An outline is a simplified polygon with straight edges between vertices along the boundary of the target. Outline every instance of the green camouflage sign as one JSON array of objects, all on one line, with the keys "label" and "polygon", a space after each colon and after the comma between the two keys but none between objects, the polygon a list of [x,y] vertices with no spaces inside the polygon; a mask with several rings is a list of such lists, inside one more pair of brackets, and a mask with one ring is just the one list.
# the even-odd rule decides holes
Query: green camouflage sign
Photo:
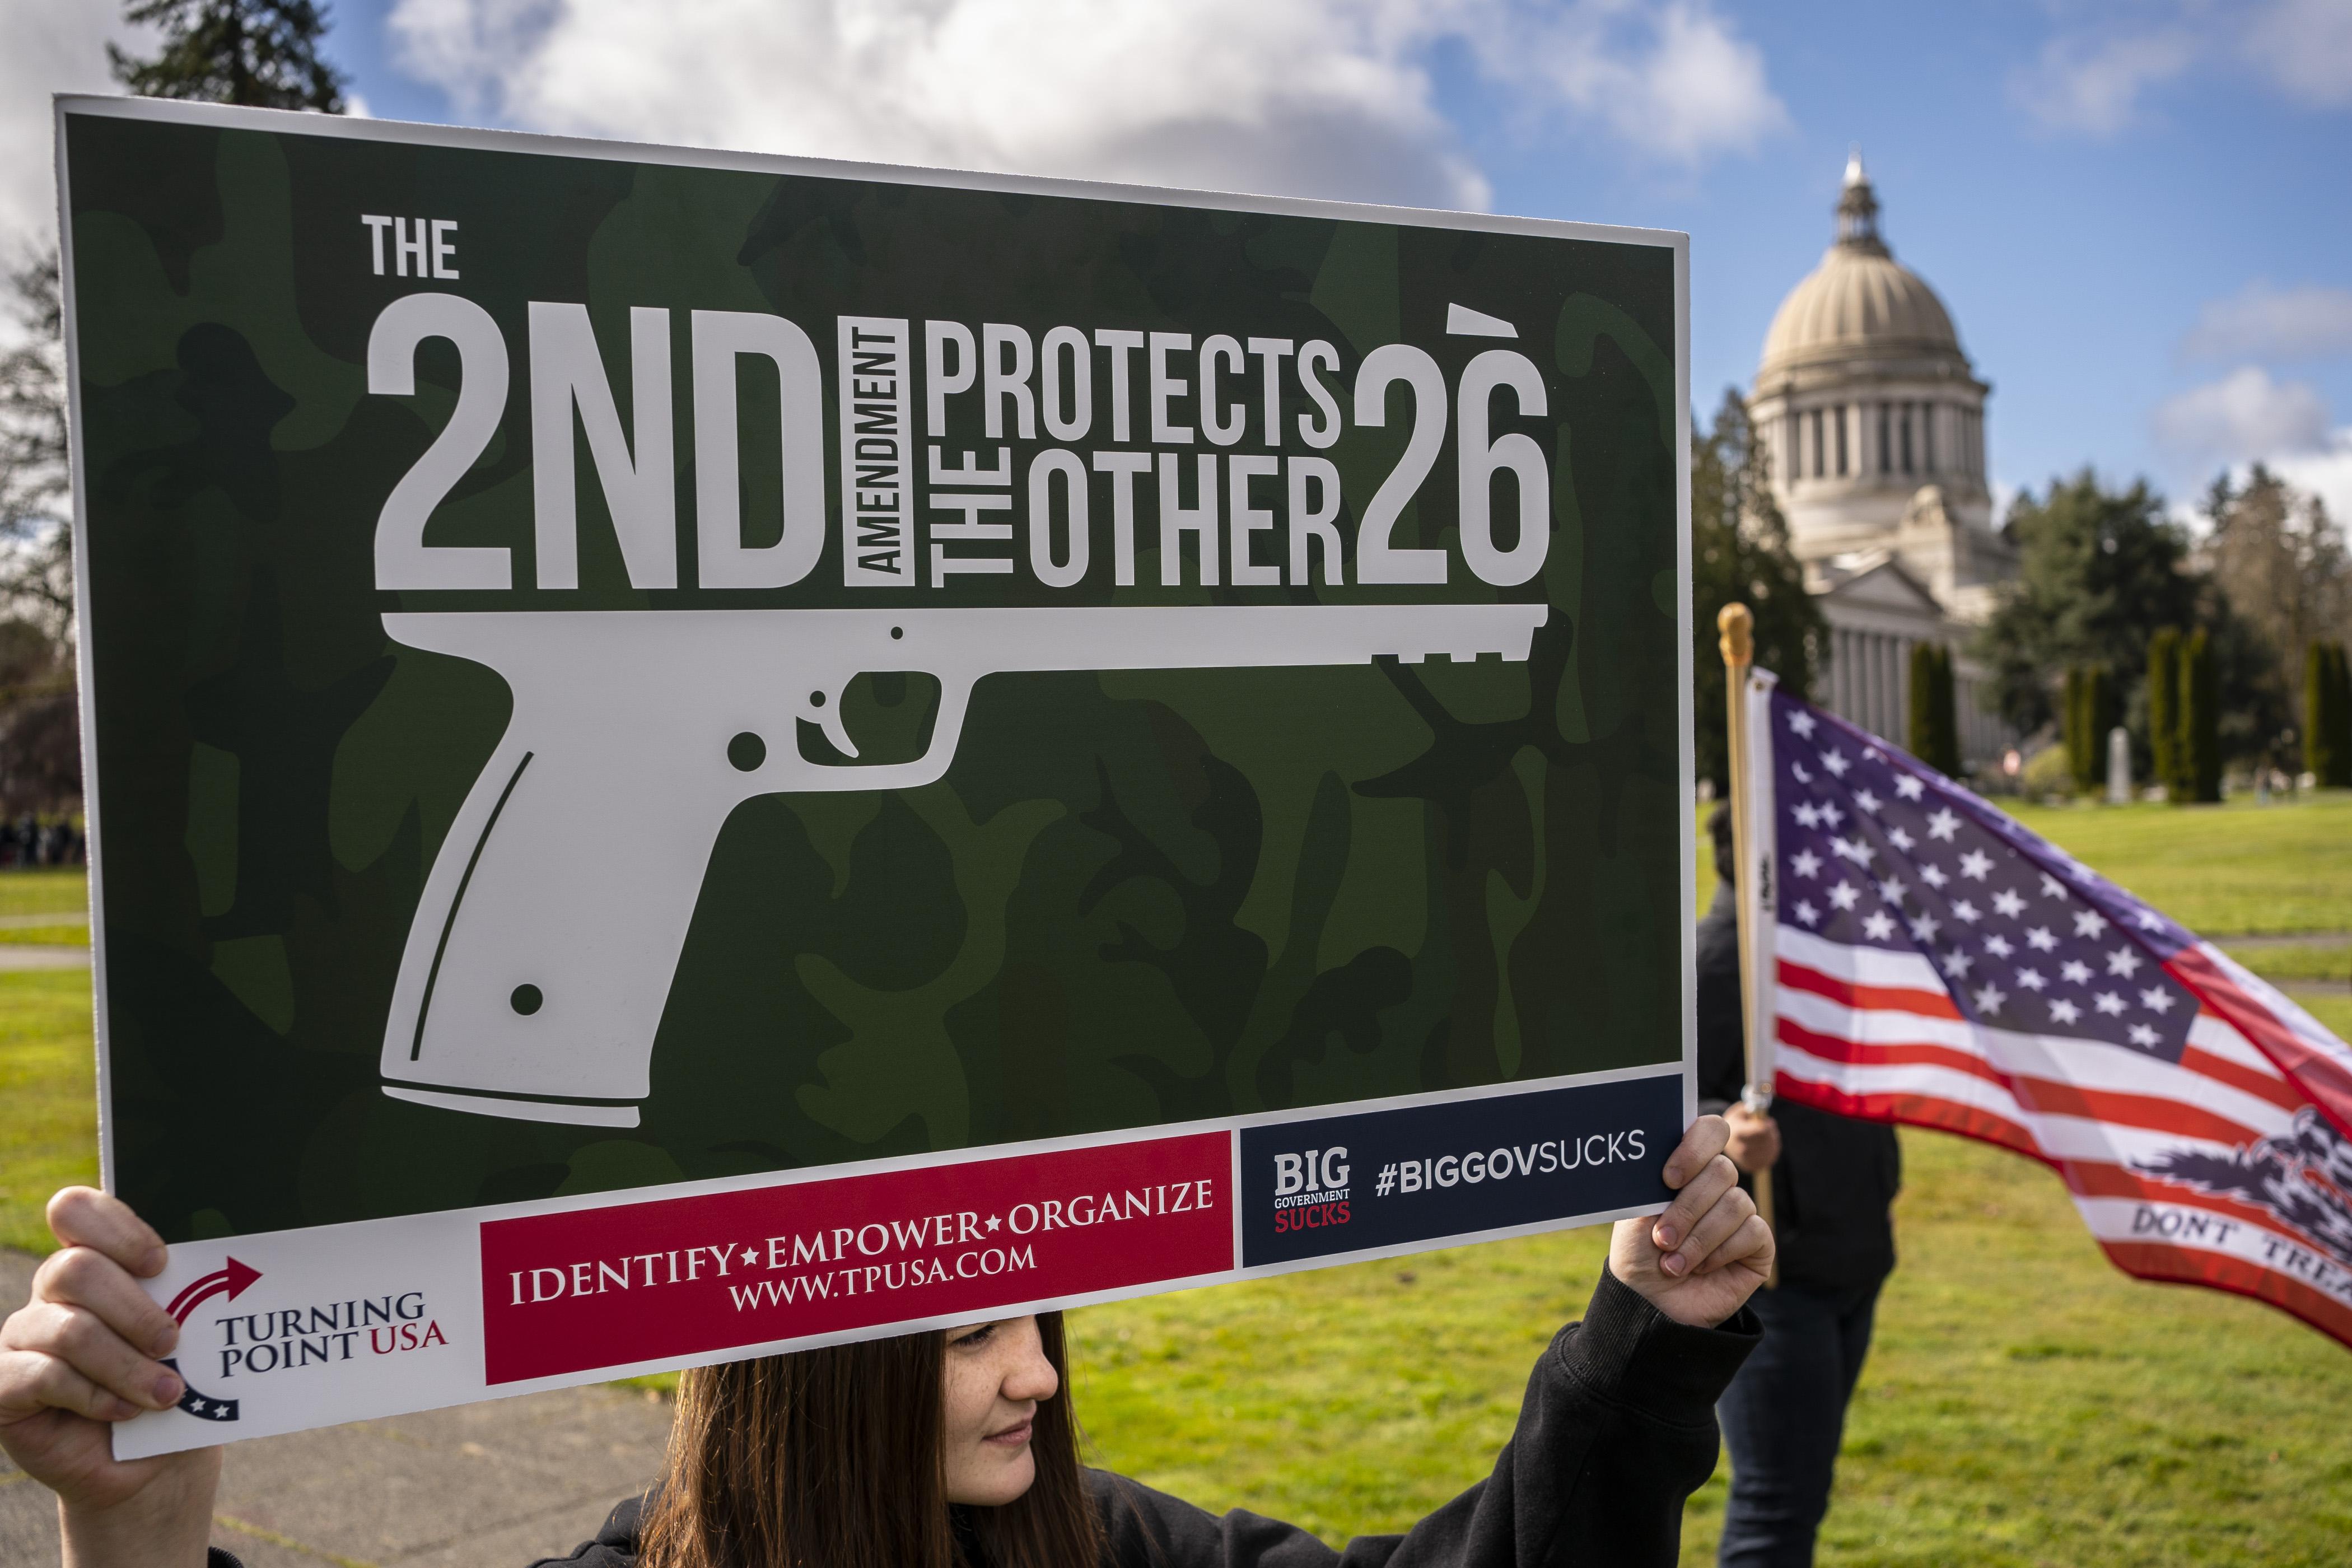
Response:
[{"label": "green camouflage sign", "polygon": [[[1570,225],[638,148],[298,116],[84,99],[60,104],[109,1180],[174,1243],[520,1205],[570,1212],[587,1194],[927,1164],[1359,1109],[1476,1100],[1567,1083],[1658,1080],[1684,1110],[1690,908],[1684,240]],[[1449,1220],[1339,1252],[1496,1229]],[[1515,1226],[1626,1205],[1562,1200]],[[1328,1194],[1346,1172],[1282,1167]]]}]

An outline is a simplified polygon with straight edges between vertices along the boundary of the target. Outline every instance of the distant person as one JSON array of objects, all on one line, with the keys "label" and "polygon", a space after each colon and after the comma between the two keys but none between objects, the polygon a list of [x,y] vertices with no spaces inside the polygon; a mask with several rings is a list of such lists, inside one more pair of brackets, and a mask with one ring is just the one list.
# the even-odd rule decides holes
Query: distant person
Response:
[{"label": "distant person", "polygon": [[1869,1348],[1875,1300],[1895,1260],[1890,1206],[1900,1186],[1899,1146],[1892,1125],[1853,1119],[1778,1100],[1768,1115],[1750,1112],[1739,1101],[1746,1077],[1734,891],[1735,859],[1727,806],[1717,806],[1708,820],[1719,879],[1715,901],[1699,924],[1696,944],[1699,1110],[1725,1116],[1731,1133],[1727,1152],[1748,1184],[1769,1171],[1778,1245],[1779,1284],[1751,1300],[1765,1336],[1717,1405],[1733,1472],[1718,1553],[1718,1568],[1801,1568],[1812,1563],[1816,1534],[1828,1505],[1844,1415]]},{"label": "distant person", "polygon": [[[1221,1518],[1112,1473],[1080,1468],[1058,1312],[698,1368],[684,1375],[666,1475],[651,1492],[616,1506],[600,1535],[564,1561],[587,1568],[1307,1568],[1339,1556],[1299,1528],[1238,1510]],[[1666,1568],[1677,1561],[1682,1506],[1716,1462],[1711,1405],[1758,1338],[1743,1304],[1769,1268],[1773,1245],[1727,1158],[1724,1121],[1701,1116],[1665,1163],[1664,1181],[1679,1194],[1660,1217],[1621,1221],[1583,1321],[1561,1331],[1537,1361],[1515,1433],[1486,1479],[1402,1535],[1359,1540],[1347,1559],[1366,1568],[1508,1568],[1542,1563]],[[50,1202],[50,1224],[64,1247],[37,1271],[32,1301],[0,1325],[0,1444],[24,1471],[58,1493],[67,1560],[77,1568],[204,1568],[221,1457],[215,1447],[122,1464],[110,1458],[107,1423],[173,1404],[184,1385],[156,1357],[171,1353],[176,1326],[135,1281],[165,1267],[165,1245],[117,1198],[71,1187]],[[235,1562],[213,1548],[211,1568]]]}]

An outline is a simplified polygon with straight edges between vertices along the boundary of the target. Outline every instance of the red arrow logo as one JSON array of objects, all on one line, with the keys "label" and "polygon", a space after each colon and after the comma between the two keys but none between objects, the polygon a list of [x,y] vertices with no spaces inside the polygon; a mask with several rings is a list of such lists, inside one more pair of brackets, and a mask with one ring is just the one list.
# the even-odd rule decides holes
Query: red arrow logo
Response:
[{"label": "red arrow logo", "polygon": [[226,1292],[228,1299],[234,1300],[262,1276],[258,1271],[229,1257],[225,1268],[201,1277],[193,1281],[175,1297],[167,1310],[177,1322],[184,1323],[195,1308],[213,1296]]}]

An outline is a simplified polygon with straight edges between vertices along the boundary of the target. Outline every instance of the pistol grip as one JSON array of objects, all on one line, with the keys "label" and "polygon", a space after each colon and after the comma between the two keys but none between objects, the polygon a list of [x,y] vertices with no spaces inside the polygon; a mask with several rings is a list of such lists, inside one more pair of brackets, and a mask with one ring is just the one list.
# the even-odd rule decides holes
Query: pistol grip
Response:
[{"label": "pistol grip", "polygon": [[455,818],[429,873],[403,955],[383,1045],[380,1071],[389,1096],[478,1113],[593,1125],[635,1126],[648,1087],[652,1046],[714,841],[729,811],[751,791],[719,754],[704,757],[676,731],[690,702],[654,689],[672,676],[646,648],[559,616],[517,626],[514,616],[387,616],[397,640],[478,661],[506,677],[514,699],[509,728]]}]

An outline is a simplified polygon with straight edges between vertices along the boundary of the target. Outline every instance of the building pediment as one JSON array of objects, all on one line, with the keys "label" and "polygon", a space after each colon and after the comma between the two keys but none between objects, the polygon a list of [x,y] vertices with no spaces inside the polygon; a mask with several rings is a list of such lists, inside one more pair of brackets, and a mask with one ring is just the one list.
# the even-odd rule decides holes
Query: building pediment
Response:
[{"label": "building pediment", "polygon": [[1942,619],[1946,611],[1931,592],[1908,573],[1891,552],[1880,550],[1852,556],[1841,556],[1812,563],[1807,571],[1807,589],[1830,606],[1874,609],[1903,615]]}]

